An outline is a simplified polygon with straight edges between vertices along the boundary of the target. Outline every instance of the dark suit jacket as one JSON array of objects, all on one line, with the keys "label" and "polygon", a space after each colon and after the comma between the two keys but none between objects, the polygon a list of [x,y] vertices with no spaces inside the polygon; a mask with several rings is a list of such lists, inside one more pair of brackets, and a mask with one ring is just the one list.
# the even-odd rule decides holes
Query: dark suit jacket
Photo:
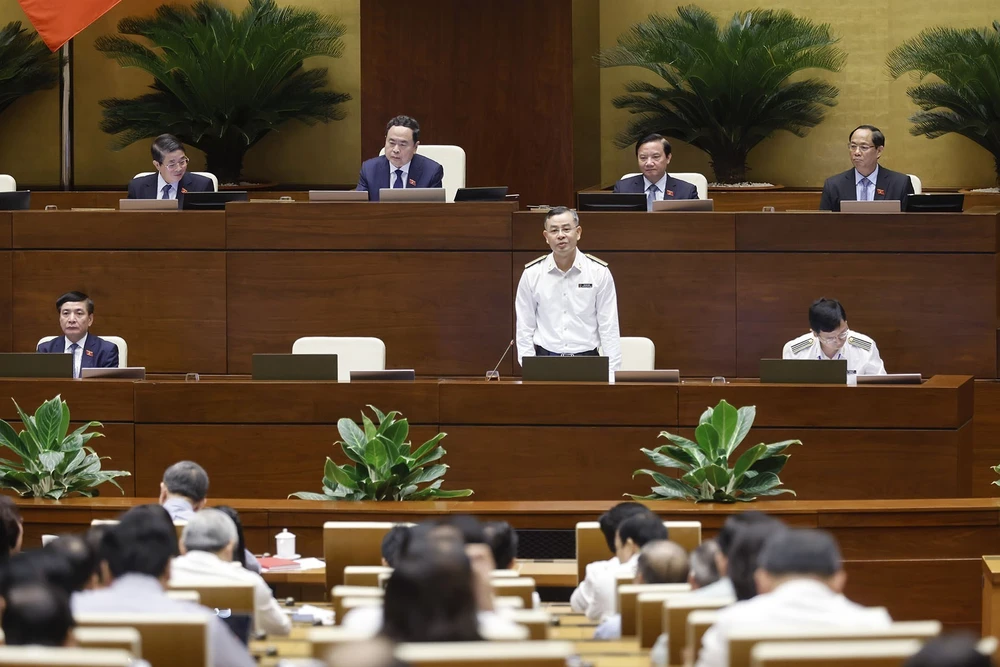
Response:
[{"label": "dark suit jacket", "polygon": [[[855,178],[855,168],[851,169],[826,179],[822,193],[820,210],[840,211],[840,201],[857,201],[857,186]],[[914,194],[912,182],[908,175],[892,171],[880,165],[878,171],[874,197],[875,200],[903,200],[906,194]]]},{"label": "dark suit jacket", "polygon": [[[668,174],[662,199],[698,199],[697,187],[693,184],[673,177]],[[614,187],[614,193],[646,193],[643,175],[635,176],[619,180]]]},{"label": "dark suit jacket", "polygon": [[[157,172],[148,175],[135,178],[129,183],[127,199],[160,199],[160,194],[157,190]],[[184,191],[193,192],[209,192],[214,191],[214,184],[209,178],[186,171],[178,185],[177,196],[179,206],[183,198]]]},{"label": "dark suit jacket", "polygon": [[[119,363],[119,351],[117,345],[101,338],[89,332],[81,359],[81,368],[117,368]],[[38,346],[37,352],[44,353],[65,353],[65,336],[60,336]]]},{"label": "dark suit jacket", "polygon": [[[380,156],[365,161],[362,165],[356,190],[369,192],[369,201],[379,201],[379,189],[390,187],[390,174],[391,166],[386,156]],[[444,173],[443,166],[435,161],[414,153],[409,169],[407,178],[409,182],[405,185],[409,188],[441,188]]]}]

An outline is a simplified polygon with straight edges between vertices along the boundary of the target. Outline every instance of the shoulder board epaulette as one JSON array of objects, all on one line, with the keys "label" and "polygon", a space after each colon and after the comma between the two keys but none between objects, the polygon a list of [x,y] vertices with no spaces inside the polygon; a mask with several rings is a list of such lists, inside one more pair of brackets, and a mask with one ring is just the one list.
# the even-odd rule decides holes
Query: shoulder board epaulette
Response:
[{"label": "shoulder board epaulette", "polygon": [[852,336],[853,337],[849,337],[847,343],[855,347],[862,349],[866,351],[870,351],[872,347],[872,343],[866,340]]},{"label": "shoulder board epaulette", "polygon": [[797,354],[810,348],[814,344],[811,338],[799,342],[791,346],[791,350],[793,354]]},{"label": "shoulder board epaulette", "polygon": [[605,267],[609,264],[605,261],[595,256],[588,254],[584,253],[586,254],[584,255],[593,261]]},{"label": "shoulder board epaulette", "polygon": [[529,262],[524,265],[526,269],[527,268],[530,267],[543,261],[548,255],[543,255]]}]

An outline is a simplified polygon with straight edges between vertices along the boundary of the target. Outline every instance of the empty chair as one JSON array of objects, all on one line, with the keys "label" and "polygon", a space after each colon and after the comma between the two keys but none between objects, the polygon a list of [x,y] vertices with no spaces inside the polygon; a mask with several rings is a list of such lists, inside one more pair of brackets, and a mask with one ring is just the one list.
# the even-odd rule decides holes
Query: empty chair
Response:
[{"label": "empty chair", "polygon": [[[124,368],[128,366],[128,347],[126,342],[123,338],[116,336],[106,336],[102,335],[99,337],[114,344],[118,347],[119,357],[118,368]],[[45,336],[40,339],[36,345],[36,350],[38,346],[48,342],[56,338],[56,336]]]},{"label": "empty chair", "polygon": [[13,192],[17,190],[15,178],[7,174],[0,174],[0,192]]},{"label": "empty chair", "polygon": [[569,642],[558,641],[494,642],[484,641],[479,642],[421,643],[405,643],[397,646],[395,653],[400,660],[414,667],[450,667],[460,665],[473,665],[477,667],[502,667],[513,664],[522,667],[565,667],[567,658],[574,654],[573,645]]},{"label": "empty chair", "polygon": [[[466,183],[466,153],[461,147],[453,145],[440,145],[420,144],[417,148],[416,152],[421,155],[437,162],[442,165],[444,172],[442,182],[445,192],[447,202],[454,202],[456,192],[460,188],[464,188]],[[379,154],[384,156],[385,152],[384,146]]]},{"label": "empty chair", "polygon": [[[702,646],[703,637],[709,629],[717,621],[719,610],[698,609],[693,611],[688,615],[685,633],[685,646],[688,647],[691,658],[691,665],[697,662]],[[670,652],[672,656],[674,652],[673,642],[671,642]]]},{"label": "empty chair", "polygon": [[912,174],[908,174],[915,194],[922,194],[922,184],[921,179],[917,176]]},{"label": "empty chair", "polygon": [[381,548],[382,540],[395,524],[390,522],[344,522],[330,521],[323,524],[323,548],[326,571],[326,587],[328,591],[335,586],[344,584],[344,571],[347,566],[363,565],[370,566],[380,565],[382,561]]},{"label": "empty chair", "polygon": [[922,643],[917,640],[882,640],[878,641],[799,642],[787,642],[779,643],[763,642],[753,648],[751,664],[754,667],[839,667],[844,664],[854,667],[902,667],[906,660],[920,650]]},{"label": "empty chair", "polygon": [[136,628],[130,627],[78,627],[73,629],[73,636],[76,643],[80,648],[101,649],[115,649],[128,651],[134,658],[142,658],[141,641],[141,636]]},{"label": "empty chair", "polygon": [[[209,172],[195,171],[191,173],[205,177],[212,181],[213,185],[214,191],[218,192],[219,187],[218,178],[213,174]],[[138,178],[150,175],[155,172],[139,172],[134,178]]]},{"label": "empty chair", "polygon": [[337,337],[314,336],[298,338],[292,346],[292,354],[338,354],[338,382],[350,382],[350,371],[384,370],[386,353],[384,341],[373,337]]},{"label": "empty chair", "polygon": [[209,616],[178,613],[161,613],[135,614],[119,613],[83,613],[74,615],[78,627],[134,627],[141,635],[143,658],[154,667],[175,667],[180,664],[189,667],[210,667],[209,656]]},{"label": "empty chair", "polygon": [[[609,559],[611,555],[608,549],[608,545],[597,521],[590,521],[576,523],[576,547],[578,582],[583,581],[586,573],[586,567],[589,563]],[[670,540],[678,544],[689,552],[701,545],[701,523],[697,521],[667,521],[663,523],[668,531],[668,536]]]},{"label": "empty chair", "polygon": [[[696,186],[698,194],[698,198],[703,200],[708,198],[708,183],[707,179],[703,174],[694,172],[672,172],[668,170],[669,176],[688,182]],[[623,179],[642,175],[636,171],[622,176]]]},{"label": "empty chair", "polygon": [[[716,611],[735,602],[735,598],[715,598],[698,595],[689,595],[682,597],[673,597],[663,602],[661,614],[662,624],[661,629],[667,633],[670,638],[669,645],[669,664],[681,664],[683,660],[683,652],[689,641],[690,633],[698,635],[694,651],[700,648],[702,635],[714,621]],[[699,617],[694,615],[701,615],[701,619],[708,619],[699,626],[688,622],[693,615],[697,621]]]},{"label": "empty chair", "polygon": [[494,596],[518,597],[522,599],[524,609],[531,609],[533,606],[533,595],[536,588],[536,584],[534,579],[529,577],[519,577],[515,578],[503,577],[491,578],[491,584]]},{"label": "empty chair", "polygon": [[332,648],[345,642],[360,641],[370,638],[370,634],[349,630],[336,625],[331,627],[318,627],[309,629],[306,638],[310,646],[311,656],[317,659],[325,659]]},{"label": "empty chair", "polygon": [[38,646],[0,646],[0,664],[9,667],[129,667],[133,656],[124,650],[106,649],[48,647]]},{"label": "empty chair", "polygon": [[636,371],[653,370],[655,366],[655,345],[651,339],[644,337],[622,337],[620,340],[622,356],[621,371]]},{"label": "empty chair", "polygon": [[682,594],[690,593],[691,589],[689,584],[625,584],[618,587],[617,596],[618,611],[621,616],[621,637],[634,637],[637,632],[637,618],[638,596],[642,593],[659,593]]}]

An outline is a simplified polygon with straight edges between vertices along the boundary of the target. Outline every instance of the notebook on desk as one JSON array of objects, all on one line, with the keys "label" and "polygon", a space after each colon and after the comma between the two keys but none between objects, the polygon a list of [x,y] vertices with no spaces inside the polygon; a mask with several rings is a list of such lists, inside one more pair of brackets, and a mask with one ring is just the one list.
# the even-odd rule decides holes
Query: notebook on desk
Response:
[{"label": "notebook on desk", "polygon": [[801,359],[760,359],[760,384],[779,383],[810,384],[836,384],[847,385],[847,361],[843,359],[837,360]]},{"label": "notebook on desk", "polygon": [[0,377],[17,378],[73,378],[73,354],[43,353],[32,352],[34,353],[0,353]]}]

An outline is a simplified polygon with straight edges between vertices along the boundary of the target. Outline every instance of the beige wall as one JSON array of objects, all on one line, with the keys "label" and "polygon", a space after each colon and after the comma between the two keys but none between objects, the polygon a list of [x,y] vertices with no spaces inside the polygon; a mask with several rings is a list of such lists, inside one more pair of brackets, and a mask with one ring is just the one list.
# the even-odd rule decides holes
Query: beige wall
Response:
[{"label": "beige wall", "polygon": [[[926,187],[992,186],[995,178],[992,155],[964,137],[949,136],[933,140],[910,135],[908,118],[916,109],[905,93],[908,77],[892,83],[885,72],[885,57],[892,48],[929,26],[942,25],[957,27],[990,26],[995,18],[996,1],[976,0],[947,5],[929,0],[885,0],[877,2],[830,2],[826,0],[776,0],[766,4],[770,8],[786,8],[814,21],[829,23],[848,57],[845,67],[837,74],[818,72],[840,88],[839,104],[828,112],[826,120],[802,140],[784,131],[760,144],[749,156],[750,178],[791,186],[820,187],[827,176],[850,167],[846,146],[848,133],[861,122],[878,125],[888,137],[882,161],[887,167],[919,175]],[[657,79],[636,68],[612,68],[601,72],[601,113],[602,181],[608,183],[636,169],[633,149],[616,149],[612,142],[617,132],[625,126],[629,113],[615,109],[610,100],[623,92],[623,82],[633,78]],[[653,0],[601,0],[601,46],[614,46],[618,35],[653,12],[673,15],[678,4]],[[677,171],[700,171],[712,178],[706,154],[690,146],[675,142],[671,168]],[[699,3],[723,21],[755,4],[736,0],[709,0]]]}]

